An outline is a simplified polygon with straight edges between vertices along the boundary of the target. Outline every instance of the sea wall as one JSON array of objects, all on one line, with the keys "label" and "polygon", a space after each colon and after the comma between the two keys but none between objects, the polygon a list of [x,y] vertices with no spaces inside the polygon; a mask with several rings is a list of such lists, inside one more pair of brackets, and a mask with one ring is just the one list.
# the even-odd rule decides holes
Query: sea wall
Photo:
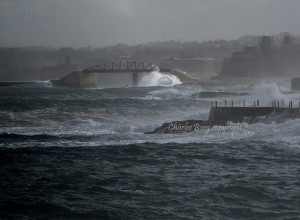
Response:
[{"label": "sea wall", "polygon": [[300,117],[300,108],[284,108],[278,107],[280,108],[274,107],[212,107],[209,116],[208,121],[229,121],[237,123],[237,122],[241,122],[245,121],[245,118],[250,118],[255,119],[255,118],[264,116],[266,117],[271,115],[272,114],[282,115],[283,113],[291,117],[289,118],[296,118]]},{"label": "sea wall", "polygon": [[54,86],[60,86],[70,88],[96,88],[97,86],[97,74],[95,73],[84,73],[80,71],[76,71],[58,80],[54,80],[50,81],[52,82]]},{"label": "sea wall", "polygon": [[271,107],[212,107],[210,111],[210,114],[208,120],[211,121],[227,121],[238,122],[242,122],[244,117],[254,117],[265,116],[275,111],[275,108]]},{"label": "sea wall", "polygon": [[150,132],[146,132],[145,134],[170,134],[188,132],[211,129],[216,126],[227,126],[228,122],[239,123],[245,123],[252,124],[260,122],[261,123],[269,123],[274,121],[276,123],[281,123],[286,120],[291,119],[300,119],[300,108],[294,108],[293,109],[291,105],[290,108],[264,107],[212,107],[210,111],[209,117],[207,121],[199,120],[175,121],[166,123]]}]

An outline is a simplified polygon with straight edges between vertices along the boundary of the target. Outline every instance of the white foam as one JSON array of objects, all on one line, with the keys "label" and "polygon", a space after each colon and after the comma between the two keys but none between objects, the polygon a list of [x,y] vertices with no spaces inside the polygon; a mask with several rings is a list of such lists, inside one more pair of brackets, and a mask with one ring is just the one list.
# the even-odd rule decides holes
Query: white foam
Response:
[{"label": "white foam", "polygon": [[[89,142],[78,140],[62,140],[55,142],[48,143],[40,142],[36,142],[36,146],[51,145],[76,147],[77,146],[122,145],[145,143],[155,143],[159,144],[174,143],[184,144],[187,143],[228,143],[234,141],[260,141],[272,143],[283,143],[294,148],[300,147],[300,120],[291,120],[280,124],[265,124],[261,123],[250,125],[244,124],[240,125],[240,129],[222,131],[224,130],[207,130],[178,134],[162,134],[144,135],[143,132],[152,130],[159,125],[145,125],[135,126],[111,124],[95,124],[91,126],[80,126],[72,129],[66,129],[66,127],[45,129],[46,128],[37,128],[30,131],[27,129],[16,130],[12,133],[31,135],[42,134],[64,136],[68,136],[79,135],[85,137],[94,136],[100,137]],[[23,147],[27,145],[24,141],[19,143],[14,143],[14,147]],[[35,146],[33,142],[29,142],[28,141],[28,146]],[[10,147],[9,145],[5,144],[4,147]],[[234,124],[229,125],[234,127]]]},{"label": "white foam", "polygon": [[204,90],[200,87],[190,88],[180,87],[177,88],[165,88],[156,90],[149,92],[145,98],[143,99],[150,100],[160,100],[179,99],[189,98],[194,94],[202,91]]},{"label": "white foam", "polygon": [[177,76],[167,74],[163,74],[157,71],[156,71],[154,72],[153,72],[144,76],[143,76],[138,85],[140,87],[144,87],[163,86],[167,86],[165,87],[179,85],[182,83]]},{"label": "white foam", "polygon": [[182,98],[186,96],[184,91],[180,91],[179,89],[173,88],[169,88],[167,89],[161,89],[153,91],[148,93],[148,97],[150,96],[156,98],[167,99],[178,98]]},{"label": "white foam", "polygon": [[287,103],[288,103],[289,98],[283,92],[277,83],[273,82],[269,83],[260,83],[253,86],[249,88],[249,96],[243,97],[246,101],[246,103],[251,104],[249,105],[253,104],[253,101],[258,100],[260,100],[260,105],[265,106],[271,106],[273,101],[283,101]]}]

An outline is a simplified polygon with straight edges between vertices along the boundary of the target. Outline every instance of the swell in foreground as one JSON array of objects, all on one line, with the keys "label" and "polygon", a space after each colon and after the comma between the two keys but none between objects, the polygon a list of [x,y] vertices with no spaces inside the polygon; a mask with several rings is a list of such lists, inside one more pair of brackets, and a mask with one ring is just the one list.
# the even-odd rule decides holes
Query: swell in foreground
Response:
[{"label": "swell in foreground", "polygon": [[[299,207],[300,195],[298,190],[300,175],[300,143],[299,120],[289,120],[281,124],[244,124],[238,130],[214,130],[177,134],[159,135],[143,135],[147,131],[152,130],[163,122],[196,119],[207,119],[211,98],[194,95],[202,92],[206,95],[224,91],[221,87],[204,88],[196,87],[159,87],[92,90],[68,90],[52,88],[29,88],[20,87],[0,89],[0,134],[1,175],[0,215],[4,218],[89,218],[112,219],[206,219],[218,218],[239,219],[300,219]],[[241,102],[245,100],[249,103],[261,96],[261,89],[269,88],[264,94],[264,101],[270,100],[275,96],[287,100],[300,99],[299,93],[292,93],[272,83],[264,86],[232,87],[230,93],[225,94],[226,98]],[[233,94],[246,91],[244,95],[237,97]],[[214,96],[213,100],[224,98]]]}]

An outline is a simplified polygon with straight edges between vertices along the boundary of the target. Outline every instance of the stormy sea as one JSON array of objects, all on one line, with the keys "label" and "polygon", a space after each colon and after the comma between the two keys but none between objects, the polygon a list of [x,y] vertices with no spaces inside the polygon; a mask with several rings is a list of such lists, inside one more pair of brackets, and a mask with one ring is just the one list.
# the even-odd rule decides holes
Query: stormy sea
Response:
[{"label": "stormy sea", "polygon": [[0,219],[7,219],[251,219],[300,219],[300,120],[289,120],[282,123],[256,124],[251,125],[243,124],[234,130],[205,130],[179,134],[143,134],[167,122],[192,119],[207,119],[212,101],[234,100],[234,105],[240,105],[245,100],[247,105],[253,105],[253,100],[260,99],[264,105],[271,105],[273,100],[300,100],[300,93],[292,93],[289,87],[280,86],[275,83],[260,83],[253,85],[215,86],[205,87],[180,85],[179,79],[156,77],[156,80],[145,80],[141,87],[84,89],[75,89],[53,88],[50,82],[44,82],[0,88]]}]

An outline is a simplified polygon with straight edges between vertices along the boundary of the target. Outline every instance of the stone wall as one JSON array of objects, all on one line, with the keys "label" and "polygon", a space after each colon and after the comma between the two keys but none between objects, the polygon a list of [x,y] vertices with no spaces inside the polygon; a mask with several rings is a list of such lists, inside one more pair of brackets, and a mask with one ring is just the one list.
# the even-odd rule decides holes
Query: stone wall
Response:
[{"label": "stone wall", "polygon": [[96,88],[97,86],[97,74],[95,73],[84,73],[80,71],[76,71],[58,80],[54,80],[50,81],[55,85],[53,86],[59,86],[71,88]]}]

